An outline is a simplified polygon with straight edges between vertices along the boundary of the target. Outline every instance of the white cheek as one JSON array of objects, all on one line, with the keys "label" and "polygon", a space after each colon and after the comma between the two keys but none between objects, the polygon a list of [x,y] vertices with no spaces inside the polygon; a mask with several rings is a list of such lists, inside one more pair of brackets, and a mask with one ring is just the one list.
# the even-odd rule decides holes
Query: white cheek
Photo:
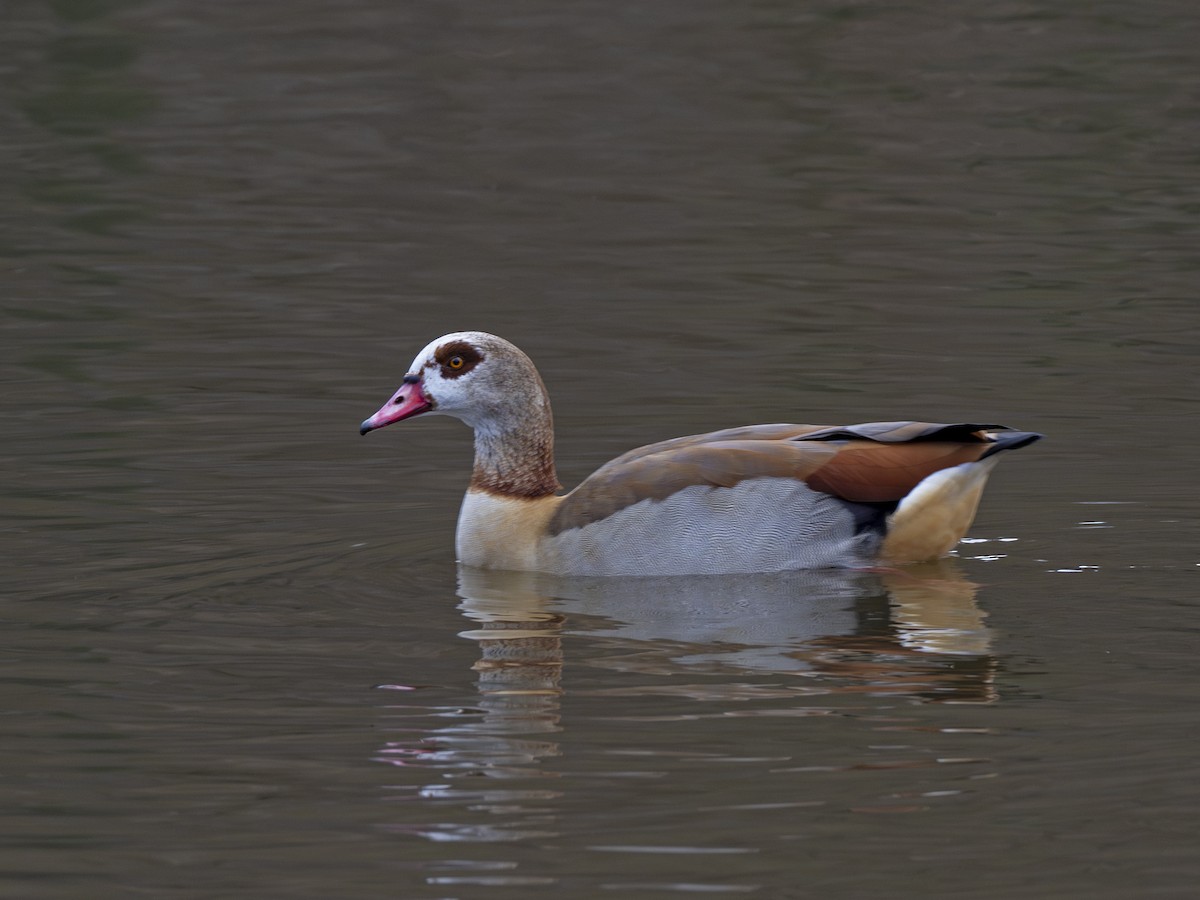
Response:
[{"label": "white cheek", "polygon": [[424,389],[427,395],[435,401],[435,411],[463,418],[470,405],[470,399],[468,387],[469,375],[452,379],[443,377],[438,366],[434,365],[426,368],[423,375]]}]

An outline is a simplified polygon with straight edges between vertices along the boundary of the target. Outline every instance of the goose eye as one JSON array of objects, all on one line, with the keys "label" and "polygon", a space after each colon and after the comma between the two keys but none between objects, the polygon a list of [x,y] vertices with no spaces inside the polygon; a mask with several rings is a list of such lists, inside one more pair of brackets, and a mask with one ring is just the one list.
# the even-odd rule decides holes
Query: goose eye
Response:
[{"label": "goose eye", "polygon": [[453,356],[448,361],[449,367],[454,370],[460,370],[464,365],[464,359],[460,356]]}]

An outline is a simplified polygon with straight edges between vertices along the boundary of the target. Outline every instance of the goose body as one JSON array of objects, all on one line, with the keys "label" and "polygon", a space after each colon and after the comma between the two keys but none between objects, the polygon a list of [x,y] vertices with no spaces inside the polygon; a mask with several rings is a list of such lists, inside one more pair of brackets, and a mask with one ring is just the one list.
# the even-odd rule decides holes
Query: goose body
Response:
[{"label": "goose body", "polygon": [[507,340],[482,332],[457,332],[434,340],[417,355],[398,392],[360,427],[361,434],[420,414],[450,414],[474,428],[475,467],[458,519],[456,549],[460,563],[483,568],[536,571],[565,575],[645,575],[728,574],[921,561],[946,554],[964,536],[972,521],[988,476],[1002,452],[1034,443],[1041,435],[993,425],[893,422],[840,426],[782,424],[754,425],[674,439],[631,450],[601,467],[569,493],[561,494],[554,467],[552,414],[547,392],[531,359]]}]

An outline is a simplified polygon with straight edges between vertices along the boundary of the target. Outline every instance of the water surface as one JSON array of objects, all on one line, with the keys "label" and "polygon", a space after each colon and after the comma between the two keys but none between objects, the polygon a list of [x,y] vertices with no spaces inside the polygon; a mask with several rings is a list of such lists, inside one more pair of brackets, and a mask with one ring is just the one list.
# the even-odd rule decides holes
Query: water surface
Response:
[{"label": "water surface", "polygon": [[[130,3],[19,3],[6,12],[0,91],[6,134],[0,238],[5,390],[2,497],[3,892],[14,897],[605,897],[1191,897],[1197,879],[1196,653],[1197,221],[1196,16],[1188,4],[1045,4],[517,3]],[[996,421],[1049,435],[999,466],[970,539],[943,565],[901,572],[809,573],[758,579],[552,581],[456,570],[451,534],[470,459],[469,433],[452,420],[413,421],[360,439],[356,425],[393,391],[413,354],[434,336],[464,327],[498,331],[534,356],[555,400],[561,479],[570,486],[620,451],[661,438],[750,422]]]}]

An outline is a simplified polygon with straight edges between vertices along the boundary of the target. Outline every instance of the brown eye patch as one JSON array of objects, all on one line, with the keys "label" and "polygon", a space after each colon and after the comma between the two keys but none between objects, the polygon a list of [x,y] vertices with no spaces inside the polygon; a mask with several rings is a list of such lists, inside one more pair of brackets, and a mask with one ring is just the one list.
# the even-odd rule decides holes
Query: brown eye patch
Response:
[{"label": "brown eye patch", "polygon": [[437,350],[435,354],[435,361],[439,365],[443,378],[456,378],[468,372],[484,359],[483,355],[473,345],[460,341],[454,341],[441,346]]}]

